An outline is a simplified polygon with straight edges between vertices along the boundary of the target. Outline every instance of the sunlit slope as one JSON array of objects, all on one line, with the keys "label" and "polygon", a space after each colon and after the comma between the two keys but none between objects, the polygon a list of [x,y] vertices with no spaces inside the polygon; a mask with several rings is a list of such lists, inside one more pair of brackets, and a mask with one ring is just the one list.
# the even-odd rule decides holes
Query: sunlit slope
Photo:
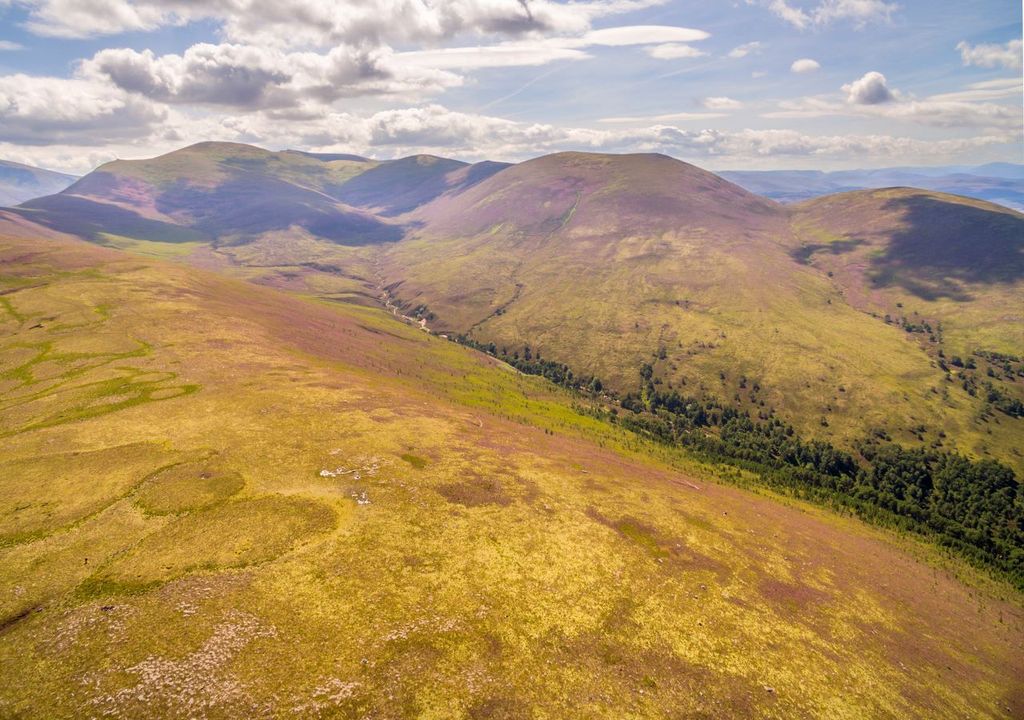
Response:
[{"label": "sunlit slope", "polygon": [[[621,392],[637,388],[641,364],[652,363],[664,389],[676,389],[683,395],[712,396],[757,414],[775,410],[807,436],[823,437],[847,446],[875,430],[906,443],[940,443],[980,457],[993,456],[1021,467],[1024,459],[1013,451],[1024,431],[1023,421],[1000,413],[987,420],[985,399],[964,389],[937,364],[937,353],[921,346],[921,337],[871,314],[817,261],[807,262],[807,237],[815,236],[816,219],[808,209],[795,214],[699,169],[662,156],[612,156],[566,153],[530,161],[501,172],[464,193],[441,199],[417,212],[424,226],[404,242],[386,248],[386,279],[407,308],[426,307],[437,330],[462,333],[521,353],[526,345],[548,358],[567,363],[579,374],[594,374]],[[979,209],[939,197],[947,231],[937,242],[950,243],[965,233],[977,246],[977,254],[1019,252],[1022,219],[990,206]],[[994,328],[999,337],[981,347],[1020,355],[1019,286],[983,277],[975,286],[974,327]],[[1020,377],[993,381],[1011,396],[1023,396]],[[990,221],[1001,229],[997,239],[975,231]],[[981,360],[979,388],[988,365]]]},{"label": "sunlit slope", "polygon": [[856,192],[818,199],[798,205],[794,221],[795,236],[801,243],[800,256],[833,276],[852,306],[896,317],[920,318],[941,324],[945,353],[966,356],[978,349],[1014,354],[1024,353],[1024,214],[990,203],[951,195],[906,188]]},{"label": "sunlit slope", "polygon": [[142,259],[9,226],[1,237],[0,392],[0,715],[11,717],[677,717],[1012,717],[1021,713],[1023,665],[1021,608],[968,588],[912,558],[863,526],[686,476],[643,458],[634,440],[571,411],[565,397],[482,356],[395,322],[379,311],[318,303],[169,263]]}]

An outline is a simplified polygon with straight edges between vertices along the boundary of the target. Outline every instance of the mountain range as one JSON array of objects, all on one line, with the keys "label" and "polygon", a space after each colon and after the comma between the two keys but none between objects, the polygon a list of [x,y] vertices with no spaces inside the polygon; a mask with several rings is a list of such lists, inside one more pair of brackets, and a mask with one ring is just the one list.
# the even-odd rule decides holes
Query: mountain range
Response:
[{"label": "mountain range", "polygon": [[1024,165],[1008,163],[991,163],[979,166],[914,167],[829,172],[813,171],[724,171],[720,175],[751,191],[782,202],[797,202],[828,194],[857,190],[904,186],[955,194],[996,203],[1019,211],[1024,210]]},{"label": "mountain range", "polygon": [[[511,166],[488,162],[472,165],[425,155],[389,161],[268,151],[237,144],[205,143],[150,160],[120,161],[103,166],[59,194],[26,202],[17,212],[44,226],[114,247],[165,255],[331,299],[376,304],[380,296],[441,333],[495,346],[509,356],[529,349],[623,395],[642,389],[641,367],[649,363],[658,388],[785,419],[802,433],[848,449],[868,434],[886,435],[910,446],[935,444],[1024,467],[1017,450],[1023,419],[993,408],[1024,398],[1020,378],[1002,366],[1021,351],[1020,299],[1024,274],[1024,216],[1005,207],[942,193],[901,188],[843,193],[791,205],[778,204],[694,166],[660,155],[555,154]],[[947,365],[951,358],[973,359],[973,370]]]}]

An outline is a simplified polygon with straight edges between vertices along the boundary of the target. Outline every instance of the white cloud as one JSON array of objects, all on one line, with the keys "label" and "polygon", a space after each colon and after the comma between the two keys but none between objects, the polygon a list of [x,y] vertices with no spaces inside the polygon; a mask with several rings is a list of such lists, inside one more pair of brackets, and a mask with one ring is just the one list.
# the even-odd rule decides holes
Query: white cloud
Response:
[{"label": "white cloud", "polygon": [[[197,119],[175,114],[156,127],[147,126],[151,134],[137,139],[127,138],[104,146],[82,147],[60,142],[34,148],[0,136],[0,154],[22,162],[81,173],[115,155],[122,157],[148,157],[194,141],[214,139],[256,143],[275,149],[291,147],[317,151],[346,151],[378,157],[394,157],[423,152],[473,159],[519,160],[561,150],[587,150],[605,152],[661,152],[706,165],[744,167],[792,165],[818,166],[826,162],[885,164],[954,160],[969,152],[976,160],[982,151],[998,156],[999,149],[1019,141],[1015,133],[990,133],[976,137],[935,141],[885,135],[811,135],[789,130],[686,130],[671,124],[673,117],[623,119],[647,122],[644,126],[620,129],[610,128],[562,127],[541,123],[518,122],[499,117],[451,111],[437,104],[376,112],[367,116],[324,110],[283,123],[274,111]],[[698,115],[682,113],[673,116],[679,120],[696,119]]]},{"label": "white cloud", "polygon": [[804,29],[811,24],[811,17],[801,9],[790,5],[784,0],[771,0],[768,4],[768,9],[783,20],[800,29]]},{"label": "white cloud", "polygon": [[803,58],[793,62],[791,66],[791,72],[799,74],[809,73],[819,70],[821,67],[820,63],[810,58]]},{"label": "white cloud", "polygon": [[771,12],[786,22],[799,29],[805,29],[813,25],[823,26],[844,21],[851,22],[855,27],[862,28],[871,22],[888,22],[898,6],[894,3],[881,0],[822,0],[807,8],[789,4],[786,0],[747,0],[748,4],[756,2],[766,6]]},{"label": "white cloud", "polygon": [[357,49],[340,45],[324,55],[311,52],[288,52],[273,48],[226,44],[204,44],[193,45],[182,55],[155,56],[151,50],[106,49],[80,65],[82,76],[107,79],[121,89],[163,102],[220,105],[248,108],[282,107],[309,102],[330,103],[344,97],[375,95],[414,95],[438,91],[461,83],[461,78],[448,72],[397,63],[390,49]]},{"label": "white cloud", "polygon": [[485,46],[445,48],[433,50],[403,52],[395,55],[396,60],[408,65],[439,69],[457,69],[468,70],[478,68],[526,66],[537,66],[563,60],[582,60],[592,57],[583,50],[562,47],[542,42],[533,42],[526,41]]},{"label": "white cloud", "polygon": [[597,122],[609,124],[630,124],[660,122],[683,121],[706,121],[721,118],[728,117],[728,113],[713,113],[715,112],[701,113],[680,112],[648,116],[625,116],[600,118]]},{"label": "white cloud", "polygon": [[519,36],[538,33],[581,34],[589,30],[591,20],[661,4],[665,0],[586,0],[570,3],[541,0],[449,0],[441,3],[422,0],[295,0],[285,3],[274,0],[52,0],[20,0],[29,10],[28,29],[42,35],[73,38],[151,30],[162,26],[181,25],[201,19],[220,23],[225,40],[240,43],[292,46],[332,47],[338,44],[391,44],[405,42],[434,42],[468,34],[506,36]]},{"label": "white cloud", "polygon": [[65,144],[93,145],[149,135],[156,124],[166,118],[166,113],[159,107],[141,98],[134,97],[108,84],[90,80],[37,77],[17,74],[0,77],[0,141],[26,145]]},{"label": "white cloud", "polygon": [[740,101],[727,97],[706,97],[702,103],[705,108],[712,110],[732,110],[741,108],[743,105]]},{"label": "white cloud", "polygon": [[841,87],[847,96],[846,98],[848,103],[859,105],[875,105],[889,102],[895,99],[895,94],[889,89],[885,76],[877,71],[867,72],[862,78]]},{"label": "white cloud", "polygon": [[993,100],[1015,97],[1020,97],[1024,92],[1024,81],[1020,76],[1011,78],[1004,78],[973,83],[969,84],[964,90],[931,96],[930,99],[936,101],[954,101],[967,102]]},{"label": "white cloud", "polygon": [[978,100],[993,97],[1003,98],[1010,92],[1020,95],[1020,84],[1012,85],[1009,79],[977,83],[960,93],[948,93],[920,99],[910,97],[889,88],[884,75],[872,71],[857,81],[843,86],[844,102],[838,102],[828,97],[812,97],[779,103],[779,109],[761,115],[770,119],[816,118],[831,116],[848,116],[906,122],[921,126],[948,128],[956,127],[982,129],[994,133],[1014,132],[1020,135],[1024,120],[1019,103],[1014,106]]},{"label": "white cloud", "polygon": [[686,43],[704,40],[711,36],[703,30],[682,27],[654,25],[652,26],[627,26],[610,28],[588,32],[580,41],[581,45],[624,46],[669,43]]},{"label": "white cloud", "polygon": [[733,48],[728,54],[728,58],[738,59],[743,58],[751,54],[760,52],[763,46],[760,41],[753,41]]},{"label": "white cloud", "polygon": [[669,43],[648,48],[646,52],[652,57],[658,59],[666,60],[701,57],[706,55],[706,53],[691,46],[683,44]]},{"label": "white cloud", "polygon": [[973,46],[965,41],[960,42],[955,48],[960,51],[964,66],[1001,67],[1018,70],[1022,68],[1022,51],[1024,51],[1024,42],[1014,39],[1003,45],[997,44],[982,44]]},{"label": "white cloud", "polygon": [[820,25],[846,20],[853,22],[856,26],[861,27],[871,22],[885,22],[890,20],[892,14],[897,8],[897,4],[878,0],[825,0],[816,7],[813,13],[814,21]]},{"label": "white cloud", "polygon": [[19,50],[24,49],[24,46],[18,43],[11,41],[4,40],[0,40],[0,51],[15,51]]},{"label": "white cloud", "polygon": [[394,57],[402,63],[438,69],[469,69],[494,67],[535,66],[563,60],[582,60],[592,57],[583,49],[596,46],[618,47],[652,45],[647,51],[651,56],[660,59],[671,59],[702,56],[706,53],[679,42],[694,42],[710,37],[705,31],[675,26],[620,26],[587,33],[578,37],[552,37],[544,39],[513,41],[484,46],[446,48],[398,53]]}]

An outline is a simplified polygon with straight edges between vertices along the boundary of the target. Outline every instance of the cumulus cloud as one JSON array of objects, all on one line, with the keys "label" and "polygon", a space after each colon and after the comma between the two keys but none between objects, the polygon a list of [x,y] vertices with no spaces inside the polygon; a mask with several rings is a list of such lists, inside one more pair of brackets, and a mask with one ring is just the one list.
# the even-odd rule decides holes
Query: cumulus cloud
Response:
[{"label": "cumulus cloud", "polygon": [[705,108],[712,110],[732,110],[741,108],[743,105],[740,101],[727,97],[706,97],[702,103]]},{"label": "cumulus cloud", "polygon": [[173,54],[157,56],[150,50],[106,49],[81,64],[80,73],[85,76],[107,79],[122,90],[163,102],[220,105],[250,108],[282,107],[310,101],[330,103],[340,98],[362,95],[413,94],[438,91],[461,83],[461,78],[445,71],[398,64],[389,48],[367,49],[338,46],[325,55],[309,52],[287,52],[273,48],[225,44],[204,44],[193,45],[182,55]]},{"label": "cumulus cloud", "polygon": [[809,58],[803,58],[793,62],[791,66],[791,71],[794,73],[801,74],[813,72],[821,68],[821,64],[814,60]]},{"label": "cumulus cloud", "polygon": [[167,115],[160,107],[107,84],[89,80],[37,77],[18,74],[0,77],[0,141],[29,145],[43,145],[52,143],[91,145],[147,136]]},{"label": "cumulus cloud", "polygon": [[683,44],[669,43],[654,46],[647,49],[647,53],[652,57],[658,59],[666,60],[701,57],[706,55],[706,53],[691,46]]},{"label": "cumulus cloud", "polygon": [[1004,44],[982,44],[973,46],[963,40],[955,47],[961,54],[964,66],[997,67],[1020,70],[1022,66],[1022,51],[1024,51],[1024,43],[1020,40],[1012,40]]},{"label": "cumulus cloud", "polygon": [[714,166],[754,167],[760,163],[779,164],[805,163],[817,165],[825,161],[910,163],[927,159],[933,161],[1013,144],[1018,141],[1014,132],[990,133],[975,137],[934,141],[887,135],[813,135],[787,130],[748,130],[683,129],[672,122],[699,118],[699,114],[683,113],[645,118],[622,118],[617,120],[643,122],[639,127],[615,128],[562,127],[544,123],[520,122],[493,116],[453,111],[435,103],[362,115],[325,109],[283,122],[277,111],[199,118],[174,114],[156,127],[149,125],[150,135],[141,139],[126,138],[101,147],[85,147],[59,143],[43,146],[13,145],[0,133],[0,154],[25,162],[81,173],[112,156],[147,157],[194,141],[210,139],[255,143],[278,150],[289,147],[328,152],[351,152],[383,158],[426,152],[469,159],[519,160],[561,150],[588,150],[606,152],[659,152]]},{"label": "cumulus cloud", "polygon": [[900,121],[923,126],[946,128],[972,128],[995,132],[1014,132],[1020,134],[1024,119],[1019,103],[1014,106],[985,101],[1021,95],[1020,80],[1005,79],[972,84],[965,91],[941,94],[919,99],[905,95],[889,88],[884,75],[870,71],[860,79],[841,88],[845,96],[843,103],[822,96],[779,102],[779,109],[762,114],[767,119],[811,118],[834,116],[850,116]]},{"label": "cumulus cloud", "polygon": [[739,59],[761,51],[762,45],[761,41],[753,41],[733,48],[728,54],[728,58]]},{"label": "cumulus cloud", "polygon": [[547,124],[523,123],[487,116],[455,112],[436,106],[387,111],[362,119],[346,116],[333,124],[344,129],[347,147],[371,155],[383,152],[399,155],[426,150],[478,158],[485,157],[513,160],[566,149],[618,152],[627,151],[663,152],[686,159],[719,162],[725,160],[755,164],[759,159],[804,158],[814,161],[839,158],[901,161],[917,158],[950,156],[956,153],[1013,141],[1008,135],[995,135],[953,140],[929,141],[883,135],[811,135],[788,130],[743,130],[735,132],[709,129],[689,130],[662,123],[622,130],[560,127]]},{"label": "cumulus cloud", "polygon": [[895,94],[889,89],[885,76],[877,71],[867,72],[862,78],[841,87],[846,94],[846,102],[857,105],[876,105],[889,102],[895,99]]}]

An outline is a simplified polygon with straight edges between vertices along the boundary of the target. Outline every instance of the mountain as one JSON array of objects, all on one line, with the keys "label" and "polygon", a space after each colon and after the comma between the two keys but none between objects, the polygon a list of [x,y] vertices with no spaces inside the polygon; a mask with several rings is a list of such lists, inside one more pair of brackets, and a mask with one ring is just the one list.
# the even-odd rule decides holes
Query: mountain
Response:
[{"label": "mountain", "polygon": [[[0,715],[7,717],[456,717],[829,717],[839,712],[866,717],[1015,717],[1023,713],[1022,617],[1018,595],[925,545],[800,502],[730,486],[753,481],[753,473],[699,462],[687,450],[654,443],[582,404],[596,402],[400,322],[382,309],[326,302],[182,264],[95,246],[6,212],[0,219],[0,587]],[[717,256],[749,281],[742,249],[785,218],[776,207],[696,169],[656,157],[559,156],[484,181],[515,195],[496,199],[478,185],[481,228],[501,202],[512,228],[495,232],[497,253],[522,244],[548,258],[551,244],[565,242],[574,271],[588,251],[602,265],[643,266],[656,254],[693,259],[724,243]],[[649,218],[641,236],[620,240],[613,213],[599,208],[603,192],[633,219]],[[729,205],[676,221],[671,232],[644,239],[672,214],[727,199]],[[544,217],[540,192],[527,194],[539,181],[556,193]],[[750,238],[727,241],[726,228],[746,227]],[[632,187],[652,167],[664,181]],[[524,302],[536,276],[523,268]],[[593,295],[576,273],[576,294]],[[651,293],[634,282],[637,303]],[[787,254],[767,258],[768,272]]]},{"label": "mountain", "polygon": [[[504,351],[507,359],[542,356],[623,396],[640,395],[646,408],[666,394],[791,424],[801,436],[854,452],[867,437],[886,437],[910,447],[947,449],[1024,467],[1017,451],[1024,387],[1013,363],[1022,355],[1019,321],[1022,215],[1002,207],[940,193],[905,190],[854,192],[784,206],[695,167],[661,155],[556,154],[514,165],[456,162],[426,155],[381,162],[350,156],[275,153],[238,144],[204,143],[150,160],[120,161],[101,168],[62,193],[27,203],[17,212],[53,229],[150,256],[173,257],[259,283],[367,306],[387,302],[396,312],[424,320],[433,330]],[[953,356],[972,368],[949,365]]]},{"label": "mountain", "polygon": [[904,186],[955,194],[997,203],[1018,210],[1024,210],[1024,166],[1007,163],[993,163],[974,167],[899,168],[829,172],[807,171],[726,171],[720,175],[751,191],[782,202],[796,202],[824,195],[863,189],[879,189],[897,186]]},{"label": "mountain", "polygon": [[0,206],[13,206],[31,199],[60,192],[77,180],[74,176],[8,161],[0,160]]},{"label": "mountain", "polygon": [[[908,444],[953,447],[977,457],[994,457],[1024,468],[1024,458],[1015,452],[1024,424],[1009,399],[1006,412],[993,412],[989,397],[1024,398],[1020,376],[1003,366],[1021,354],[1019,299],[1024,291],[1021,274],[1024,216],[999,206],[935,193],[896,190],[839,195],[792,207],[775,204],[690,165],[657,155],[613,156],[570,153],[545,157],[509,168],[466,191],[440,198],[412,213],[415,229],[401,242],[382,248],[385,281],[397,303],[426,317],[437,331],[464,335],[519,357],[527,352],[568,365],[579,376],[595,376],[619,393],[657,391],[713,400],[756,417],[780,416],[802,433],[850,449],[872,432]],[[948,367],[941,355],[973,357],[971,371]]]},{"label": "mountain", "polygon": [[150,160],[115,161],[102,166],[59,194],[23,203],[22,210],[34,221],[60,231],[102,240],[107,236],[162,242],[213,242],[219,244],[245,244],[267,234],[307,233],[334,242],[359,244],[399,238],[402,231],[376,217],[338,202],[330,192],[372,164],[365,160],[325,159],[294,153],[275,153],[244,145],[225,143],[202,143]]},{"label": "mountain", "polygon": [[336,195],[339,199],[351,205],[368,209],[386,216],[399,215],[410,211],[448,192],[466,188],[509,166],[505,163],[483,162],[472,165],[457,161],[426,155],[419,155],[381,163],[347,182],[339,189]]}]

